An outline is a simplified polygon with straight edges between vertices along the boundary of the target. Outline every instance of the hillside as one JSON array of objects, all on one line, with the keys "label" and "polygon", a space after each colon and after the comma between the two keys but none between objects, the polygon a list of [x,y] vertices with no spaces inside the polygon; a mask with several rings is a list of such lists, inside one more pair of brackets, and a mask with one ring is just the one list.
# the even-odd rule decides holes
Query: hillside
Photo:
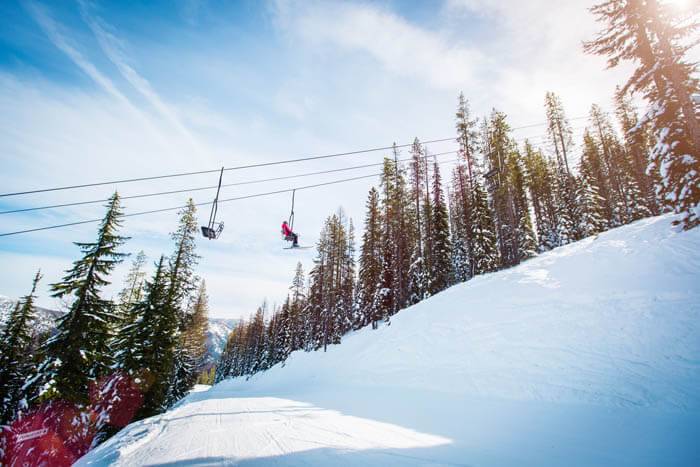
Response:
[{"label": "hillside", "polygon": [[364,329],[345,338],[341,345],[331,347],[328,352],[294,353],[286,363],[248,380],[229,380],[192,395],[165,414],[133,424],[79,461],[79,465],[498,465],[538,466],[549,465],[700,465],[700,286],[700,229],[682,233],[673,229],[668,216],[643,220],[547,253],[513,269],[478,277],[405,310],[378,330]]}]

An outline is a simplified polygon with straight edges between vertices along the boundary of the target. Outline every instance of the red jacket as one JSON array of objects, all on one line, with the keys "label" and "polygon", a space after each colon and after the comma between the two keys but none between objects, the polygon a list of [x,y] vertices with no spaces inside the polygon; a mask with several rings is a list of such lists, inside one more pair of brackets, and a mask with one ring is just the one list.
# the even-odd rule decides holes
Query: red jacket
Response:
[{"label": "red jacket", "polygon": [[293,234],[293,232],[289,226],[285,223],[283,223],[282,226],[282,231],[285,236],[289,236]]}]

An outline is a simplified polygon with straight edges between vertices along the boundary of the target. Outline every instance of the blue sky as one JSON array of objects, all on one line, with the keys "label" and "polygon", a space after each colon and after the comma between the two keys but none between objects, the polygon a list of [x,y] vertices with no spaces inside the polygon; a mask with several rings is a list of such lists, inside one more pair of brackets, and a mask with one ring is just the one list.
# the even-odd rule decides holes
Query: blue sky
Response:
[{"label": "blue sky", "polygon": [[[151,2],[62,1],[1,2],[0,11],[0,184],[2,192],[118,178],[213,168],[402,143],[453,136],[453,117],[459,91],[464,91],[477,115],[486,115],[493,106],[506,112],[513,127],[542,122],[544,93],[549,89],[561,95],[570,117],[585,115],[594,101],[609,109],[615,85],[623,81],[627,70],[606,71],[603,59],[584,55],[579,44],[597,30],[584,0],[562,2],[501,0],[392,1],[378,2],[254,1],[226,2],[196,0]],[[200,272],[209,284],[214,317],[246,317],[265,298],[274,303],[283,300],[297,259],[309,270],[313,252],[284,252],[278,233],[280,221],[288,215],[290,196],[283,195],[221,205],[220,214],[228,226],[221,240],[200,243]],[[0,295],[17,296],[27,292],[34,269],[43,268],[46,284],[58,280],[78,252],[71,242],[92,239],[96,226],[88,225],[0,239]],[[297,193],[297,224],[304,243],[313,244],[324,218],[342,205],[361,230],[366,193],[373,181],[367,180]],[[0,199],[0,209],[107,197],[116,188],[124,195],[207,185],[217,181],[211,175],[187,178]],[[123,233],[132,237],[125,250],[145,250],[152,260],[171,250],[168,235],[177,220],[172,213],[126,220]],[[101,206],[86,206],[0,217],[0,232],[102,216]],[[381,154],[227,173],[225,182],[314,171],[380,161]],[[227,188],[224,197],[281,189],[308,183],[310,179]],[[186,200],[180,195],[126,202],[126,212],[180,205]],[[518,138],[530,137],[545,148],[542,126],[516,132]],[[453,149],[455,145],[451,141],[430,147],[434,153]],[[212,192],[193,193],[196,203],[211,200]],[[114,293],[126,266],[119,268],[108,294]],[[313,178],[315,183],[346,177],[347,173]],[[39,303],[56,306],[43,287]],[[372,174],[374,169],[363,169],[351,175]],[[573,122],[578,135],[585,121]]]}]

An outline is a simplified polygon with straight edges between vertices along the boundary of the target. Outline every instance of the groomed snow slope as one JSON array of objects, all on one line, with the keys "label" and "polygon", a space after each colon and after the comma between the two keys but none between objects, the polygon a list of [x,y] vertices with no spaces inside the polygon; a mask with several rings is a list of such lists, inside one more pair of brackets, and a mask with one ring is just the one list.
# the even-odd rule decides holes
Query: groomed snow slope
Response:
[{"label": "groomed snow slope", "polygon": [[668,216],[644,220],[550,252],[509,270],[483,276],[450,289],[394,316],[390,326],[356,332],[326,352],[294,353],[285,364],[248,380],[228,380],[204,392],[194,393],[164,415],[135,423],[79,461],[78,465],[464,465],[505,466],[700,465],[700,230],[677,232]]}]

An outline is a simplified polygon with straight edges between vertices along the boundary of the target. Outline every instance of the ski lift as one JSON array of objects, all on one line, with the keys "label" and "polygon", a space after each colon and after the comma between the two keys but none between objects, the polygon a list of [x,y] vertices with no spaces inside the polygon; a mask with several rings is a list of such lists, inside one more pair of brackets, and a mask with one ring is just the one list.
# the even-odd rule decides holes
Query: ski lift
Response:
[{"label": "ski lift", "polygon": [[[293,232],[294,224],[294,218],[295,194],[296,190],[294,189],[292,192],[292,198],[291,209],[289,217],[287,223],[291,232]],[[282,233],[285,241],[293,241],[294,239],[292,235],[286,235],[284,231]]]},{"label": "ski lift", "polygon": [[201,230],[204,237],[210,240],[219,238],[224,228],[224,222],[216,222],[216,217],[218,209],[218,201],[223,175],[224,167],[222,167],[218,184],[216,196],[212,204],[212,208],[210,214],[209,222],[207,226],[201,226]]},{"label": "ski lift", "polygon": [[295,196],[296,188],[292,192],[292,201],[290,214],[287,223],[290,232],[293,232],[289,235],[285,234],[285,231],[282,232],[284,241],[293,242],[291,246],[283,249],[307,249],[312,247],[298,245],[298,240],[299,234],[294,232],[294,216]]}]

